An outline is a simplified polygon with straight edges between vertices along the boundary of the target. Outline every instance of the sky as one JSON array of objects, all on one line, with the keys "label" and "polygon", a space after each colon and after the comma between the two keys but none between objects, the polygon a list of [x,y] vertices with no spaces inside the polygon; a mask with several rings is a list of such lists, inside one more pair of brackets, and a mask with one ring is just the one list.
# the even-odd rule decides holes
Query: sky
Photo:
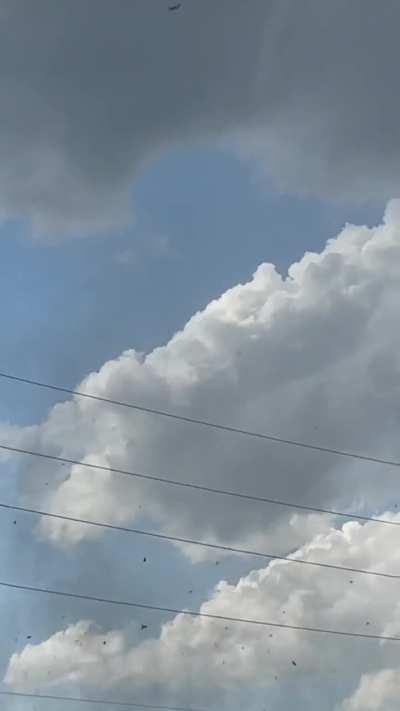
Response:
[{"label": "sky", "polygon": [[[1,372],[288,439],[398,462],[400,245],[400,108],[397,88],[399,3],[273,0],[186,0],[172,13],[165,1],[86,0],[74,6],[65,0],[1,0],[0,243]],[[1,379],[0,443],[75,460],[75,465],[1,452],[0,503],[210,543],[208,548],[0,508],[1,691],[58,695],[210,710],[395,711],[399,690],[398,642],[384,638],[400,637],[399,579],[400,563],[397,467],[241,436]],[[384,523],[219,495],[109,472],[110,467],[317,508],[385,519]],[[115,605],[5,587],[2,582],[205,613],[199,616]],[[97,710],[98,705],[9,696],[1,698],[6,711]],[[284,561],[223,551],[218,545],[284,556]],[[272,627],[212,619],[207,614],[272,622]],[[292,627],[316,627],[360,636],[304,631]]]}]

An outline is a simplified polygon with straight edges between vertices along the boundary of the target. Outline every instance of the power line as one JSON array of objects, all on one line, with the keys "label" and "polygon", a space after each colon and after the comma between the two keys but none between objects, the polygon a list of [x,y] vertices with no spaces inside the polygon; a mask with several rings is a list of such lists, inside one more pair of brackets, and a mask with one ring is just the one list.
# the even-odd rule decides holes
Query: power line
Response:
[{"label": "power line", "polygon": [[172,542],[193,545],[226,552],[253,556],[273,560],[282,560],[287,562],[313,566],[348,572],[392,579],[400,579],[400,575],[371,570],[338,565],[327,563],[310,561],[293,557],[257,551],[219,544],[217,544],[140,529],[122,526],[54,513],[37,509],[0,503],[0,508],[7,510],[17,511],[85,525],[121,532],[134,534]]},{"label": "power line", "polygon": [[5,696],[41,700],[46,700],[61,701],[79,703],[86,703],[120,707],[145,709],[151,711],[201,711],[188,707],[182,707],[162,705],[154,705],[141,703],[131,702],[114,701],[101,699],[82,698],[76,697],[70,697],[55,695],[32,693],[15,692],[11,691],[0,690],[0,695]]},{"label": "power line", "polygon": [[366,639],[400,642],[400,637],[348,631],[325,628],[289,624],[253,619],[235,617],[197,611],[148,604],[122,600],[118,600],[52,589],[0,581],[0,586],[9,589],[31,592],[35,592],[50,595],[126,607],[188,616],[192,617],[205,618],[220,621],[294,630],[304,632],[321,633],[338,636]]},{"label": "power line", "polygon": [[285,438],[270,434],[253,431],[197,418],[182,415],[172,412],[149,407],[131,402],[120,401],[64,387],[50,384],[23,377],[19,377],[0,371],[0,377],[13,381],[23,383],[50,390],[114,405],[187,423],[259,439],[286,445],[359,460],[391,466],[400,467],[400,461],[392,460],[318,445],[302,441]]},{"label": "power line", "polygon": [[211,487],[190,482],[181,481],[151,474],[146,474],[88,462],[73,459],[27,449],[10,446],[11,445],[0,444],[0,449],[14,453],[37,457],[52,461],[80,466],[91,469],[104,471],[175,486],[181,487],[213,494],[228,496],[245,500],[276,505],[289,508],[325,514],[351,519],[374,522],[389,525],[400,526],[400,521],[396,521],[352,513],[347,513],[330,509],[306,505],[275,499],[228,490]]}]

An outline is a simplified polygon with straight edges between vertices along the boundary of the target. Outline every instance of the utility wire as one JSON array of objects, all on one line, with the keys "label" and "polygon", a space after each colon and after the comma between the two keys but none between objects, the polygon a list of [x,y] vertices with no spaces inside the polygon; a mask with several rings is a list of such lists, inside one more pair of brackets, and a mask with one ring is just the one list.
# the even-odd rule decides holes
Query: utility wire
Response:
[{"label": "utility wire", "polygon": [[50,595],[126,607],[194,617],[199,618],[205,618],[218,621],[247,624],[268,627],[294,630],[298,631],[316,633],[321,633],[338,636],[375,640],[391,641],[400,642],[400,637],[358,632],[352,632],[344,630],[338,630],[326,628],[288,624],[248,618],[242,618],[183,609],[148,604],[129,601],[106,598],[79,593],[74,593],[60,590],[0,581],[0,586],[9,589],[31,592],[35,592]]},{"label": "utility wire", "polygon": [[181,481],[168,478],[157,475],[141,473],[93,463],[87,462],[22,448],[14,447],[10,445],[0,444],[0,449],[14,453],[27,455],[61,463],[76,465],[94,470],[99,470],[175,486],[209,493],[237,498],[245,500],[263,503],[312,512],[326,514],[351,519],[374,522],[389,525],[400,526],[400,521],[396,521],[352,513],[347,513],[330,509],[306,505],[228,490],[211,487],[190,482]]},{"label": "utility wire", "polygon": [[79,703],[86,703],[129,708],[137,708],[150,711],[201,711],[188,707],[182,707],[162,705],[155,705],[140,703],[115,701],[100,699],[83,698],[44,694],[16,692],[10,691],[0,690],[0,695],[17,698],[22,698],[40,700],[46,700],[61,701]]},{"label": "utility wire", "polygon": [[122,526],[54,513],[37,509],[0,503],[0,508],[2,509],[15,511],[47,517],[54,519],[87,525],[104,529],[150,537],[161,540],[198,546],[221,551],[264,558],[272,560],[281,560],[289,562],[331,569],[341,571],[399,580],[400,575],[371,570],[338,565],[328,563],[309,561],[305,559],[295,558],[288,556],[273,554],[230,546],[217,544],[139,529]]},{"label": "utility wire", "polygon": [[130,402],[116,400],[64,387],[50,384],[22,377],[15,376],[5,372],[0,372],[2,378],[46,389],[110,404],[172,419],[213,429],[265,440],[277,443],[354,459],[391,466],[400,467],[400,461],[393,460],[318,445],[301,441],[285,438],[270,434],[253,431],[197,418],[181,415],[165,410],[156,409]]}]

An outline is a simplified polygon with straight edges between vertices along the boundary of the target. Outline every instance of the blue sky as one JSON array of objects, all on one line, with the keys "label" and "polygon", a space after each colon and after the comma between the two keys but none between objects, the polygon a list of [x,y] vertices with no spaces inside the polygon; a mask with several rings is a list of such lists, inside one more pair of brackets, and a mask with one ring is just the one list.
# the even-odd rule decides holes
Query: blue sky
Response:
[{"label": "blue sky", "polygon": [[[399,574],[398,527],[397,474],[381,460],[400,461],[398,429],[400,261],[400,104],[398,90],[400,4],[389,0],[384,8],[370,0],[308,0],[184,0],[177,12],[169,13],[167,0],[86,0],[82,4],[61,0],[0,0],[1,95],[0,146],[0,321],[2,340],[0,371],[74,388],[88,374],[93,393],[284,437],[285,444],[204,428],[82,398],[65,398],[56,393],[0,379],[0,443],[101,465],[101,470],[25,456],[0,457],[0,500],[121,526],[267,553],[268,558],[181,547],[152,538],[0,509],[0,580],[179,608],[192,608],[275,622],[290,630],[215,621],[24,592],[1,587],[0,688],[187,705],[212,711],[365,711],[395,711],[400,693],[397,647],[355,637],[305,635],[309,627],[400,635],[397,581],[374,573]],[[107,466],[267,497],[259,502],[109,473]],[[55,711],[54,704],[8,699],[4,711]],[[330,509],[385,517],[386,523],[348,521],[326,514]],[[297,551],[304,563],[326,562],[327,567],[268,561],[273,553],[283,558]],[[334,449],[380,457],[380,463],[332,454]],[[272,263],[282,275],[297,261],[286,283],[262,263]],[[291,447],[288,439],[317,444],[314,448]],[[351,567],[373,573],[349,579]],[[303,506],[326,510],[312,515]]]},{"label": "blue sky", "polygon": [[[305,250],[320,250],[346,223],[375,224],[381,219],[383,204],[374,205],[302,198],[277,193],[257,174],[253,163],[239,160],[234,154],[205,145],[171,151],[147,167],[133,187],[132,196],[135,224],[123,234],[117,232],[47,244],[43,241],[35,241],[21,223],[6,223],[2,228],[0,298],[1,320],[4,330],[1,369],[15,374],[72,386],[88,373],[129,347],[145,352],[167,341],[193,314],[234,284],[247,281],[260,262],[272,262],[283,275],[291,263],[301,258]],[[0,411],[3,418],[23,424],[35,420],[56,400],[48,393],[1,382],[2,395]]]},{"label": "blue sky", "polygon": [[[132,189],[136,223],[126,234],[114,233],[54,244],[36,243],[20,223],[7,223],[2,228],[1,318],[4,334],[1,364],[2,370],[55,383],[72,385],[127,347],[147,351],[164,342],[197,311],[234,284],[247,281],[260,262],[272,261],[282,273],[307,250],[321,250],[326,240],[337,233],[346,221],[372,224],[380,219],[382,207],[351,205],[279,195],[258,179],[252,165],[226,152],[205,145],[169,153],[148,167]],[[198,605],[221,578],[234,581],[254,568],[254,560],[227,559],[217,567],[210,561],[193,568],[180,553],[163,544],[112,533],[101,546],[90,544],[68,553],[31,540],[33,517],[4,512],[1,516],[1,558],[5,577],[37,584],[43,582],[65,588],[124,598],[129,590],[135,598],[175,606]],[[95,609],[89,604],[39,598],[27,599],[27,593],[2,593],[3,610],[8,612],[3,629],[2,668],[13,651],[23,650],[28,633],[37,642],[51,635],[55,626],[73,624],[78,617],[100,617],[105,628],[122,626],[127,620],[125,609]],[[55,394],[1,381],[1,419],[22,425],[38,422],[59,397]],[[11,481],[16,472],[4,467],[8,475],[1,488],[8,502],[19,496]],[[157,634],[161,619],[154,613],[142,615],[152,634]],[[52,466],[44,463],[43,468],[52,477]],[[142,526],[151,528],[151,523],[143,516]],[[141,561],[144,551],[149,561],[145,567]],[[15,560],[14,551],[17,546],[22,551]],[[15,611],[20,610],[16,628]]]},{"label": "blue sky", "polygon": [[[88,373],[129,347],[147,351],[167,340],[193,313],[236,283],[246,281],[261,261],[271,261],[282,272],[306,250],[321,250],[326,239],[336,234],[346,220],[364,223],[378,221],[380,208],[343,205],[279,195],[258,179],[251,165],[226,152],[203,146],[169,153],[148,168],[134,186],[132,199],[137,223],[125,234],[109,234],[48,245],[34,242],[21,224],[9,223],[2,227],[1,319],[4,333],[1,368],[12,373],[72,386]],[[194,589],[190,604],[198,604],[222,576],[233,581],[253,568],[250,561],[225,560],[220,568],[209,563],[193,569],[179,552],[170,551],[165,558],[166,546],[112,534],[94,556],[84,547],[75,555],[62,554],[62,571],[57,572],[60,552],[37,543],[27,546],[33,519],[18,515],[18,525],[13,527],[14,513],[1,515],[2,562],[8,578],[28,580],[34,584],[46,579],[61,587],[102,590],[102,594],[122,598],[134,584],[143,551],[148,555],[150,571],[147,577],[141,565],[140,598],[160,602],[157,580],[163,577],[162,598],[165,604],[186,606],[189,589]],[[12,652],[23,648],[28,633],[37,641],[51,634],[55,623],[72,624],[77,616],[92,616],[90,605],[33,599],[26,608],[26,593],[2,594],[3,610],[9,610],[8,621],[3,627],[3,665]],[[58,396],[2,380],[1,419],[20,424],[34,423],[44,415]],[[120,626],[126,618],[125,611],[107,609],[107,625]],[[100,555],[107,561],[108,585],[102,573],[98,577]],[[146,614],[146,620],[153,634],[157,632],[157,616]],[[94,562],[86,583],[79,576],[83,565],[88,573],[87,559]],[[121,567],[126,559],[133,562],[127,575],[121,576]],[[14,613],[17,605],[23,609],[16,632]],[[13,500],[11,480],[7,476],[6,499]],[[25,552],[13,561],[13,552],[16,545]],[[44,465],[51,477],[51,466]]]}]

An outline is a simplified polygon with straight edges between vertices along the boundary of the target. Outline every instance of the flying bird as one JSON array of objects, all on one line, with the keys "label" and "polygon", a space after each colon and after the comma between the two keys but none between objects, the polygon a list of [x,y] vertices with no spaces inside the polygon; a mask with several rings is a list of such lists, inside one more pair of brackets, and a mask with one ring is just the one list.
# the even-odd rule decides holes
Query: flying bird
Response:
[{"label": "flying bird", "polygon": [[182,4],[181,2],[180,2],[173,5],[168,6],[168,10],[171,11],[176,11],[180,9]]}]

